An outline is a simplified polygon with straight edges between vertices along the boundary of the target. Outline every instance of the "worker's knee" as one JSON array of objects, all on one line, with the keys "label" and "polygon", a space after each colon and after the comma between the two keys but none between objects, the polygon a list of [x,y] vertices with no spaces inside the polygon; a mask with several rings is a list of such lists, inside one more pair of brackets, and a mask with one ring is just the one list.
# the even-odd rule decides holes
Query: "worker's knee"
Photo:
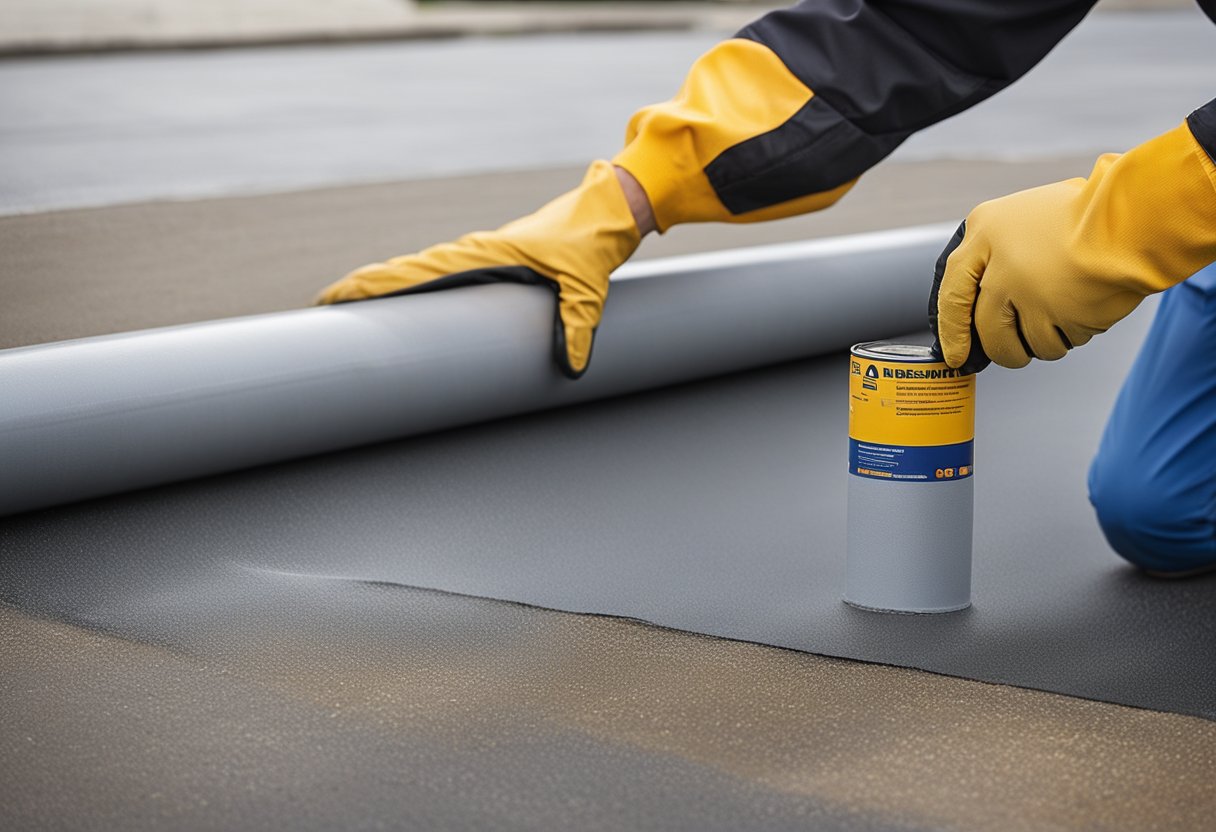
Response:
[{"label": "worker's knee", "polygon": [[1148,472],[1148,467],[1131,460],[1122,460],[1111,454],[1104,454],[1095,459],[1089,473],[1089,497],[1107,541],[1119,555],[1140,568],[1162,572],[1184,572],[1216,561],[1216,541],[1212,520],[1207,514],[1207,509],[1175,486],[1170,487]]}]

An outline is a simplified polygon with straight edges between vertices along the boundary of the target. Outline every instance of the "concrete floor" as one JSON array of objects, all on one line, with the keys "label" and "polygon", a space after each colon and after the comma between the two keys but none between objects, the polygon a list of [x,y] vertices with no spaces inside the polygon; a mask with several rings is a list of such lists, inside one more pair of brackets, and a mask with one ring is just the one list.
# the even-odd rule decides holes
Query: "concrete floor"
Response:
[{"label": "concrete floor", "polygon": [[[494,227],[537,206],[578,181],[580,169],[564,168],[526,173],[499,173],[254,197],[120,206],[0,218],[0,281],[7,301],[0,308],[0,348],[99,334],[306,306],[319,288],[354,267],[448,239],[474,228]],[[1014,190],[1087,172],[1089,158],[1022,163],[946,162],[887,164],[873,171],[832,211],[763,225],[678,227],[663,237],[648,238],[637,256],[643,258],[802,239],[961,218],[975,203]]]},{"label": "concrete floor", "polygon": [[415,589],[302,578],[284,587],[250,586],[242,596],[215,599],[203,587],[181,593],[193,613],[214,602],[213,616],[184,643],[154,636],[133,640],[0,608],[0,775],[5,785],[0,821],[6,828],[343,828],[972,830],[1196,830],[1216,812],[1216,722],[675,632],[624,620],[567,614]]}]

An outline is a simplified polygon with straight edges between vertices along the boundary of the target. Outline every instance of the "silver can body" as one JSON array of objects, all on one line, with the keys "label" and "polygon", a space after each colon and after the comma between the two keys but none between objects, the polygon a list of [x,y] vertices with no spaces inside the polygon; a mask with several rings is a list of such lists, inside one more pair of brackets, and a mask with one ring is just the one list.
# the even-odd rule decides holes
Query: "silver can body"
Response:
[{"label": "silver can body", "polygon": [[870,610],[912,613],[950,612],[967,608],[971,602],[972,540],[974,479],[930,484],[887,482],[850,475],[848,484],[846,602]]},{"label": "silver can body", "polygon": [[876,342],[854,346],[850,356],[850,475],[848,479],[846,603],[873,611],[908,613],[941,613],[964,609],[971,605],[971,589],[974,476],[974,379],[948,367],[923,346]]}]

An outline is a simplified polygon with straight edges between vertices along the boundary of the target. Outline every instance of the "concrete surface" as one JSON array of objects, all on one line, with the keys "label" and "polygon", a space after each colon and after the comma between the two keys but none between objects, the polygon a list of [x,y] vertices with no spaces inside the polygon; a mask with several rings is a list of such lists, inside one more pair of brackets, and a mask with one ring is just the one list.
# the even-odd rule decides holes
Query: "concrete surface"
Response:
[{"label": "concrete surface", "polygon": [[203,44],[235,44],[279,39],[320,38],[348,38],[408,30],[415,15],[413,0],[177,0],[7,0],[0,7],[0,54]]},{"label": "concrete surface", "polygon": [[[0,55],[42,54],[141,49],[241,47],[259,43],[325,42],[374,39],[405,39],[534,33],[549,31],[636,31],[650,29],[707,29],[732,32],[768,9],[788,4],[769,0],[669,0],[602,3],[576,2],[504,2],[500,0],[444,0],[420,3],[415,0],[210,0],[204,3],[187,0],[8,0],[0,6]],[[1097,10],[1160,10],[1192,7],[1192,0],[1099,0]]]},{"label": "concrete surface", "polygon": [[[355,45],[208,53],[122,55],[0,61],[0,214],[141,201],[280,191],[319,186],[582,164],[618,150],[628,117],[636,108],[671,96],[692,60],[719,39],[714,33],[652,33]],[[1086,155],[1127,148],[1174,126],[1216,92],[1216,29],[1197,11],[1092,16],[1022,83],[964,114],[914,137],[894,158],[905,160],[949,158],[1024,159]]]},{"label": "concrete surface", "polygon": [[[415,250],[477,228],[496,227],[579,182],[581,169],[565,168],[527,173],[499,173],[254,197],[135,205],[0,217],[0,281],[6,301],[0,305],[0,348],[133,329],[294,308],[306,305],[320,287],[363,263]],[[662,238],[649,237],[636,256],[644,258],[959,219],[977,202],[1011,191],[1087,172],[1088,157],[1027,163],[939,162],[889,164],[872,171],[836,208],[818,214],[760,225],[706,225],[677,227]]]},{"label": "concrete surface", "polygon": [[654,29],[696,29],[735,30],[777,3],[675,2],[669,0],[602,3],[568,2],[445,2],[420,4],[411,0],[105,0],[8,0],[0,6],[0,56],[145,49],[206,48],[245,46],[252,44],[443,38],[476,35],[507,35],[553,31],[634,31]]},{"label": "concrete surface", "polygon": [[272,593],[251,575],[239,597],[216,597],[201,585],[147,601],[163,610],[184,602],[194,625],[186,641],[154,635],[133,639],[0,608],[0,698],[0,824],[6,828],[177,829],[330,829],[337,828],[970,830],[1196,830],[1216,812],[1216,722],[695,636],[617,619],[572,615],[416,589],[301,577],[280,578]]}]

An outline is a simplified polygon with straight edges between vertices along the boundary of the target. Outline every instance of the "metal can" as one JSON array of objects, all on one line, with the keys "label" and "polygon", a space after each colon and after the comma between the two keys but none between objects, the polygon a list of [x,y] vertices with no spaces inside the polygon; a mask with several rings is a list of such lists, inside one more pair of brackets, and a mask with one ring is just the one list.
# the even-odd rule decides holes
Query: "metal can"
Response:
[{"label": "metal can", "polygon": [[970,606],[973,510],[975,376],[948,367],[926,346],[883,342],[858,343],[850,352],[848,531],[845,601],[851,605],[875,611],[928,613],[956,611]]}]

